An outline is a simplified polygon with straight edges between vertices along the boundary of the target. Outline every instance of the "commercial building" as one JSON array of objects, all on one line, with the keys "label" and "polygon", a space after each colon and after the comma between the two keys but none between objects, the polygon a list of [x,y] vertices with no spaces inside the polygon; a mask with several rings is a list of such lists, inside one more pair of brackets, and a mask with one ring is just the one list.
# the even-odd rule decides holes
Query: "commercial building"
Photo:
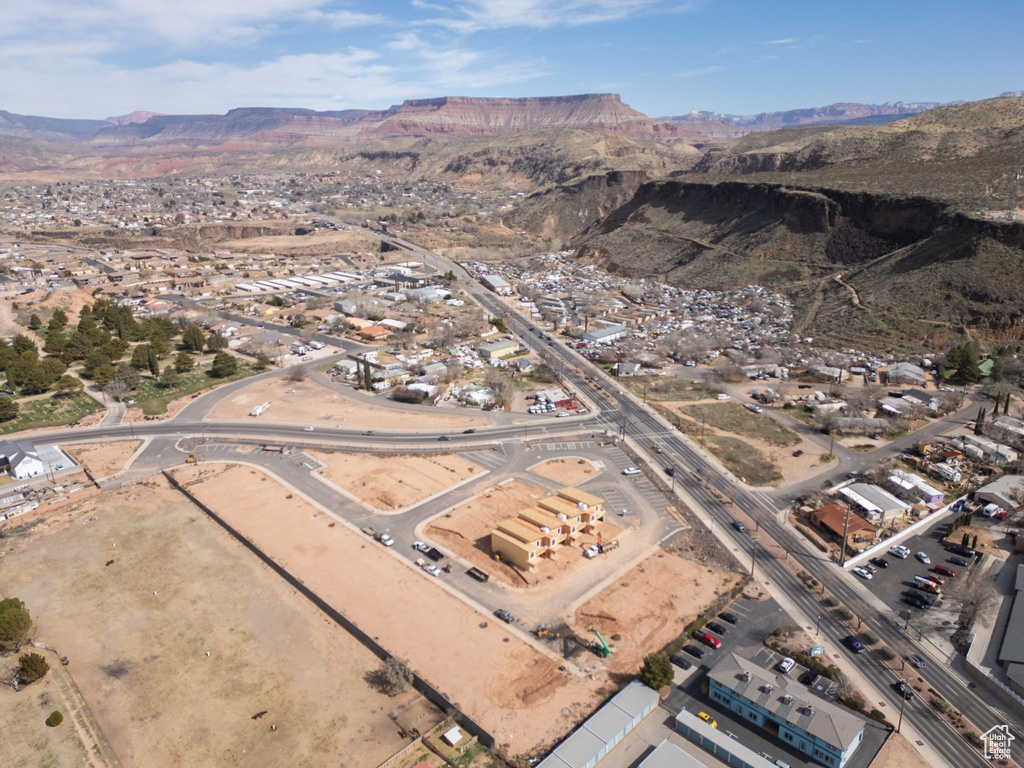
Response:
[{"label": "commercial building", "polygon": [[43,474],[45,470],[45,466],[34,443],[30,440],[2,440],[0,444],[0,465],[4,465],[10,475],[20,480]]},{"label": "commercial building", "polygon": [[512,295],[512,287],[510,283],[502,277],[497,275],[482,275],[480,278],[481,283],[490,290],[499,295],[503,295],[508,296]]},{"label": "commercial building", "polygon": [[1024,475],[1003,475],[975,491],[975,499],[987,503],[994,503],[1006,510],[1014,510],[1020,502],[1024,502],[1024,497],[1019,501],[1013,497],[1015,492],[1024,495]]},{"label": "commercial building", "polygon": [[926,381],[925,372],[921,367],[905,362],[898,362],[890,365],[885,373],[887,383],[892,384],[904,384],[924,386]]},{"label": "commercial building", "polygon": [[499,341],[483,345],[477,349],[481,357],[487,359],[499,359],[508,357],[514,355],[518,352],[519,346],[517,343],[509,340],[499,340]]},{"label": "commercial building", "polygon": [[582,340],[586,342],[601,344],[609,343],[624,337],[627,332],[626,326],[619,324],[610,324],[605,326],[587,331],[582,336]]},{"label": "commercial building", "polygon": [[837,541],[842,541],[845,533],[846,537],[846,547],[855,551],[860,551],[872,545],[877,540],[877,532],[874,526],[866,520],[858,515],[849,511],[847,507],[837,504],[826,504],[810,512],[810,516],[812,521],[818,528],[831,534],[831,538]]},{"label": "commercial building", "polygon": [[504,561],[523,569],[530,569],[540,557],[553,557],[561,547],[572,543],[579,534],[592,531],[595,523],[605,518],[603,499],[574,488],[563,488],[555,495],[538,501],[537,505],[520,511],[515,518],[500,522],[491,534],[491,550]]},{"label": "commercial building", "polygon": [[1004,668],[1009,679],[1011,688],[1019,695],[1024,696],[1024,563],[1017,566],[1014,590],[1013,604],[1006,626],[998,658]]},{"label": "commercial building", "polygon": [[845,497],[864,517],[873,522],[884,523],[905,516],[911,509],[911,505],[899,499],[883,489],[869,483],[854,483],[840,489],[839,493]]},{"label": "commercial building", "polygon": [[843,768],[864,738],[864,722],[854,714],[822,698],[809,694],[806,687],[786,677],[764,669],[745,657],[732,652],[723,654],[708,674],[708,695],[713,702],[773,734],[782,742],[812,760],[830,768]]},{"label": "commercial building", "polygon": [[543,760],[538,764],[538,768],[593,768],[658,706],[658,693],[635,680],[613,697],[564,740]]},{"label": "commercial building", "polygon": [[706,768],[705,764],[682,749],[666,738],[660,745],[639,764],[638,768]]}]

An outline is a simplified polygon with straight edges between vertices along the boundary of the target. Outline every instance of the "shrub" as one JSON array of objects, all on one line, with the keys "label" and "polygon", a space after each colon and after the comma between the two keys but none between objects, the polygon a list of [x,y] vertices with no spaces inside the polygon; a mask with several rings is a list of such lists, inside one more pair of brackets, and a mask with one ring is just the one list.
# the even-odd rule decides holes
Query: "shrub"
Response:
[{"label": "shrub", "polygon": [[886,718],[885,714],[880,710],[876,708],[871,710],[870,715],[873,718],[881,722],[885,722]]},{"label": "shrub", "polygon": [[822,599],[823,605],[830,608],[836,607],[838,605],[838,601],[832,596],[828,596]]},{"label": "shrub", "polygon": [[19,659],[20,671],[20,677],[27,685],[40,679],[47,674],[50,669],[45,659],[39,654],[33,652],[21,655]]},{"label": "shrub", "polygon": [[51,727],[56,727],[60,725],[63,721],[63,716],[61,712],[57,711],[53,711],[46,720],[46,724]]},{"label": "shrub", "polygon": [[895,658],[895,654],[892,650],[887,647],[882,647],[876,652],[879,657],[884,661],[891,661]]},{"label": "shrub", "polygon": [[639,675],[641,682],[656,691],[672,683],[674,676],[674,670],[668,657],[661,654],[651,654],[645,658],[644,663]]},{"label": "shrub", "polygon": [[932,696],[930,703],[935,709],[941,713],[946,714],[950,712],[951,708],[948,702],[944,698],[937,694]]},{"label": "shrub", "polygon": [[414,675],[406,660],[391,655],[384,663],[378,674],[378,682],[380,690],[390,696],[399,694],[412,682]]},{"label": "shrub", "polygon": [[879,638],[870,631],[863,631],[860,635],[862,642],[866,644],[871,645],[875,644],[879,642]]},{"label": "shrub", "polygon": [[964,734],[965,739],[975,747],[980,749],[983,748],[984,743],[982,739],[976,731],[970,731]]},{"label": "shrub", "polygon": [[854,617],[852,612],[848,609],[844,607],[836,609],[836,614],[841,620],[845,621],[849,621]]},{"label": "shrub", "polygon": [[850,695],[841,698],[841,702],[847,706],[855,709],[862,712],[866,706],[865,701],[857,695]]}]

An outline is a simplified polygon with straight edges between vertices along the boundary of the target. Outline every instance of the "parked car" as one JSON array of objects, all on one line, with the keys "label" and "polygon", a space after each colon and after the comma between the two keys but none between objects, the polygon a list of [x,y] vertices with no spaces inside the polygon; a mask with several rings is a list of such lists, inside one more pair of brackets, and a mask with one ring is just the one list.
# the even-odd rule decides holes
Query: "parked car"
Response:
[{"label": "parked car", "polygon": [[903,596],[902,601],[914,607],[920,609],[924,609],[929,607],[926,602],[915,594],[909,593]]},{"label": "parked car", "polygon": [[418,551],[423,553],[427,553],[432,548],[425,543],[421,541],[417,540],[412,545],[413,548]]},{"label": "parked car", "polygon": [[427,564],[423,566],[423,570],[429,574],[436,577],[440,576],[441,572],[440,568],[435,565],[431,564]]},{"label": "parked car", "polygon": [[870,560],[870,563],[878,567],[883,569],[888,568],[889,564],[886,560],[880,557],[875,557]]},{"label": "parked car", "polygon": [[910,664],[916,668],[926,668],[926,663],[923,658],[916,654],[912,652],[908,652],[905,658]]},{"label": "parked car", "polygon": [[949,562],[955,565],[965,568],[969,567],[969,563],[965,559],[958,557],[949,557]]},{"label": "parked car", "polygon": [[907,547],[900,545],[894,545],[889,549],[889,553],[901,559],[906,559],[910,556],[910,551]]},{"label": "parked car", "polygon": [[864,647],[861,641],[855,635],[849,635],[843,639],[844,644],[854,653],[857,654],[864,652]]},{"label": "parked car", "polygon": [[694,633],[693,638],[698,641],[714,649],[718,649],[721,645],[721,641],[708,632],[699,631]]},{"label": "parked car", "polygon": [[706,712],[701,711],[698,713],[698,717],[707,723],[710,727],[714,728],[718,728],[717,721]]},{"label": "parked car", "polygon": [[873,574],[865,568],[860,566],[856,566],[851,569],[851,572],[866,580],[870,580],[873,578]]},{"label": "parked car", "polygon": [[787,674],[794,668],[796,663],[794,659],[788,656],[780,660],[776,666],[776,669],[783,674]]},{"label": "parked car", "polygon": [[394,545],[394,541],[392,537],[385,533],[379,534],[378,540],[381,544],[387,547],[390,547]]},{"label": "parked car", "polygon": [[944,565],[937,565],[932,569],[935,573],[943,575],[952,578],[956,576],[956,571],[955,571]]},{"label": "parked car", "polygon": [[919,551],[915,553],[915,557],[923,564],[931,564],[930,558],[924,551]]},{"label": "parked car", "polygon": [[706,656],[706,651],[697,646],[691,644],[687,644],[681,649],[686,653],[698,659],[702,659]]},{"label": "parked car", "polygon": [[506,623],[510,624],[514,622],[514,618],[511,613],[504,609],[498,609],[494,611],[494,615],[501,620]]},{"label": "parked car", "polygon": [[642,474],[639,469],[631,466],[626,468],[622,470],[622,474],[629,476]]},{"label": "parked car", "polygon": [[801,450],[797,450],[792,453],[793,458],[794,457],[799,457],[803,455],[805,451]]},{"label": "parked car", "polygon": [[717,617],[728,623],[734,625],[738,624],[738,617],[731,613],[727,612],[720,612]]},{"label": "parked car", "polygon": [[684,670],[689,670],[693,666],[692,662],[680,654],[675,654],[670,657],[670,661]]},{"label": "parked car", "polygon": [[820,676],[812,670],[809,669],[800,675],[799,680],[800,683],[808,686],[812,686],[816,683]]},{"label": "parked car", "polygon": [[747,532],[747,528],[743,523],[738,521],[734,521],[731,525],[736,530],[742,533]]},{"label": "parked car", "polygon": [[704,626],[711,631],[719,635],[725,635],[727,632],[727,628],[716,622],[709,622]]}]

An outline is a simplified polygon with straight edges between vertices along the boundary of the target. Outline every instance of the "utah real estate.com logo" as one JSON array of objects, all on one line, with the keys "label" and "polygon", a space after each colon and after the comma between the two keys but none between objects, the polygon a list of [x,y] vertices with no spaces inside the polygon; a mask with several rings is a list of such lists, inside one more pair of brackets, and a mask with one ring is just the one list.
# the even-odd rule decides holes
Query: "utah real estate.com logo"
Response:
[{"label": "utah real estate.com logo", "polygon": [[995,726],[985,733],[981,737],[984,742],[984,755],[987,760],[1010,760],[1010,746],[1015,737],[1011,734],[1008,726],[1004,724]]}]

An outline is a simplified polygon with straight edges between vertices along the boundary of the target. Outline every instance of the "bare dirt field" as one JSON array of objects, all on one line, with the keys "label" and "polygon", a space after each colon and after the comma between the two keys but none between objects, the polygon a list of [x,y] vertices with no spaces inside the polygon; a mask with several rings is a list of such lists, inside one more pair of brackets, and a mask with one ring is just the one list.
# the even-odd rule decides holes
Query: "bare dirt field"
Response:
[{"label": "bare dirt field", "polygon": [[659,550],[578,607],[569,624],[580,637],[587,636],[587,627],[593,625],[613,647],[614,653],[606,660],[610,672],[633,672],[642,665],[645,656],[660,649],[682,632],[684,625],[699,615],[721,594],[728,591],[740,581],[742,574],[716,569]]},{"label": "bare dirt field", "polygon": [[565,486],[574,486],[594,478],[600,473],[589,460],[570,457],[550,460],[529,468],[530,472],[557,482]]},{"label": "bare dirt field", "polygon": [[513,517],[521,510],[533,505],[539,500],[549,495],[545,490],[518,480],[512,480],[486,489],[472,499],[436,518],[427,526],[426,535],[432,540],[442,543],[460,557],[487,571],[492,577],[508,585],[519,588],[543,586],[588,562],[582,553],[591,544],[596,543],[596,533],[601,533],[605,541],[610,541],[621,535],[622,529],[613,523],[606,521],[599,524],[595,533],[581,535],[573,545],[562,547],[556,558],[541,560],[530,573],[524,574],[508,565],[493,559],[490,544],[490,534],[499,522]]},{"label": "bare dirt field", "polygon": [[379,250],[378,241],[367,235],[356,232],[341,232],[326,230],[297,237],[292,231],[255,238],[218,242],[219,247],[228,248],[234,251],[249,252],[272,252],[281,254],[314,252],[335,253],[339,250]]},{"label": "bare dirt field", "polygon": [[271,378],[252,383],[215,405],[207,417],[211,420],[239,421],[253,419],[248,415],[254,406],[270,402],[270,407],[258,418],[263,421],[304,424],[321,428],[371,429],[378,430],[421,430],[460,429],[487,425],[491,422],[484,417],[456,414],[428,407],[388,408],[372,405],[309,381],[291,382],[281,378]]},{"label": "bare dirt field", "polygon": [[913,748],[905,737],[898,733],[892,733],[872,763],[873,768],[927,768],[931,765],[924,757]]},{"label": "bare dirt field", "polygon": [[[380,666],[375,656],[324,617],[159,477],[68,507],[31,529],[4,539],[0,592],[22,598],[34,616],[36,636],[70,658],[68,667],[123,766],[158,766],[375,765],[405,745],[387,714],[405,700],[376,693],[363,678]],[[266,716],[255,720],[251,716],[266,709]],[[81,760],[54,765],[80,766]],[[19,735],[19,749],[30,749]]]},{"label": "bare dirt field", "polygon": [[456,455],[412,455],[384,456],[335,452],[308,452],[327,467],[321,472],[325,478],[373,508],[386,511],[407,508],[474,476],[483,472],[479,466]]},{"label": "bare dirt field", "polygon": [[408,659],[412,667],[444,692],[493,735],[502,748],[516,755],[566,734],[579,720],[561,716],[563,706],[582,713],[596,704],[596,693],[607,680],[583,678],[559,670],[561,658],[542,652],[510,632],[504,625],[465,604],[442,587],[447,575],[434,579],[363,535],[337,522],[313,505],[296,497],[269,477],[249,467],[207,465],[180,469],[175,473],[201,499],[262,550],[392,652]]},{"label": "bare dirt field", "polygon": [[[58,683],[57,676],[60,672],[52,670],[47,676],[18,693],[5,686],[0,691],[0,720],[3,724],[3,763],[6,768],[34,768],[38,766],[79,766],[88,764],[88,754],[78,736],[68,703]],[[61,727],[49,728],[44,721],[55,709],[66,717]],[[17,655],[1,660],[9,666],[17,666]],[[52,653],[47,662],[54,664]]]},{"label": "bare dirt field", "polygon": [[76,445],[68,446],[67,451],[78,463],[82,465],[98,480],[114,474],[124,467],[140,445],[140,441],[116,441],[114,442],[101,442],[84,445]]}]

